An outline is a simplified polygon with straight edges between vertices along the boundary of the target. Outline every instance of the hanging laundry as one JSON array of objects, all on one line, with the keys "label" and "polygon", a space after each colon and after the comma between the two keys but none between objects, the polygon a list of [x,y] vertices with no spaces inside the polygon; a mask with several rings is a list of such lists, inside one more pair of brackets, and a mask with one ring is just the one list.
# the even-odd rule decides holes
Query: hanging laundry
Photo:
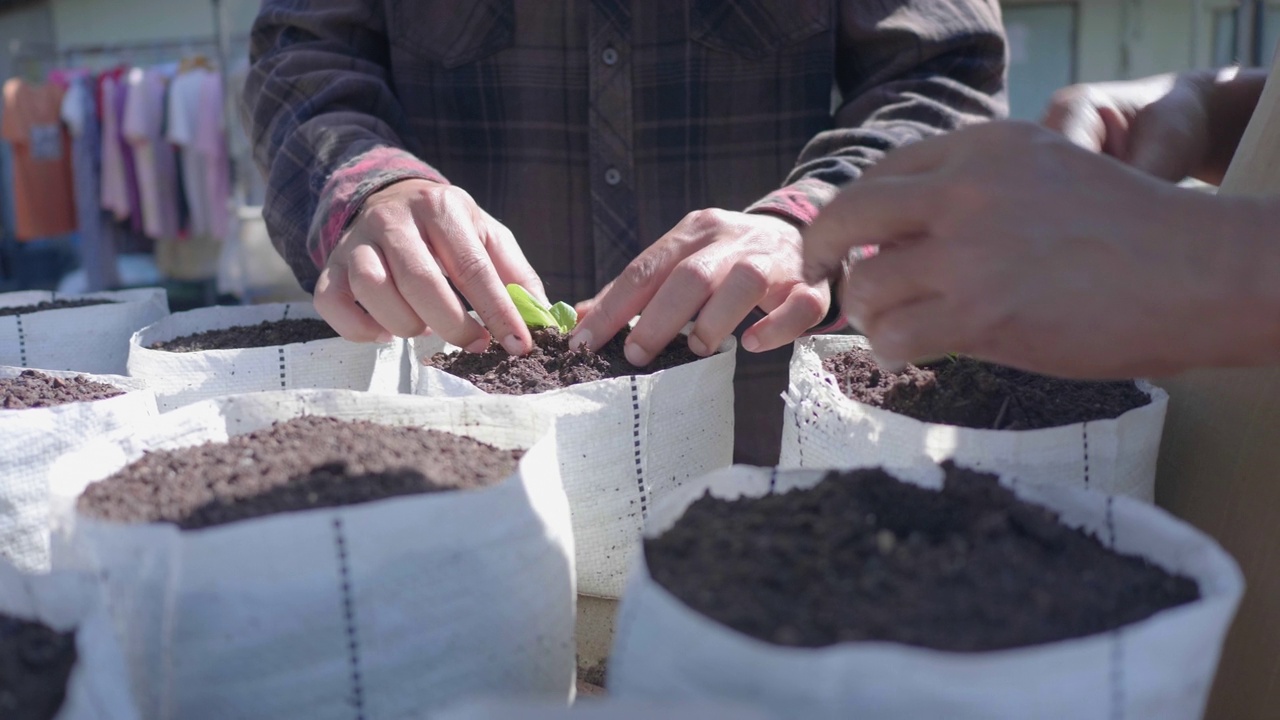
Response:
[{"label": "hanging laundry", "polygon": [[128,91],[122,125],[123,136],[130,142],[135,163],[145,233],[155,239],[172,239],[178,236],[177,164],[173,148],[164,138],[164,120],[166,85],[166,73],[157,68],[132,68],[128,74],[126,82]]},{"label": "hanging laundry", "polygon": [[86,74],[71,78],[61,106],[61,116],[69,131],[71,139],[71,156],[75,190],[75,202],[81,250],[81,263],[86,275],[86,291],[100,291],[116,287],[120,284],[115,243],[110,224],[105,222],[100,206],[101,138],[94,80]]},{"label": "hanging laundry", "polygon": [[15,231],[19,240],[30,240],[65,235],[75,230],[75,211],[68,139],[60,120],[63,90],[55,85],[35,85],[21,78],[12,78],[4,84],[3,120],[0,124],[0,135],[12,145],[14,181]]},{"label": "hanging laundry", "polygon": [[[201,95],[206,77],[215,75],[207,70],[198,67],[178,74],[171,82],[168,97],[167,139],[177,147],[183,188],[190,215],[190,232],[193,237],[205,237],[212,236],[211,214],[216,210],[210,205],[208,186],[209,171],[206,165],[206,156],[197,150],[196,142],[200,116]],[[226,212],[218,207],[217,212]]]},{"label": "hanging laundry", "polygon": [[204,188],[206,195],[205,201],[209,210],[211,236],[223,240],[229,231],[232,210],[230,204],[230,177],[223,88],[220,76],[215,73],[206,73],[201,80],[194,149],[201,158],[206,177]]}]

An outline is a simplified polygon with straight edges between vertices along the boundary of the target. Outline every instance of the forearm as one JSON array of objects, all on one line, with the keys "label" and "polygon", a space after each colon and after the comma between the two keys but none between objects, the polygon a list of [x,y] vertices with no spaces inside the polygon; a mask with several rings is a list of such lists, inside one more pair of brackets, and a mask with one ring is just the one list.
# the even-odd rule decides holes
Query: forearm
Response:
[{"label": "forearm", "polygon": [[386,54],[385,30],[378,4],[331,0],[266,0],[253,29],[252,65],[245,92],[245,117],[256,160],[267,179],[268,191],[263,214],[273,241],[304,288],[311,290],[339,233],[368,194],[402,178],[442,179],[435,171],[402,149],[403,113],[381,60]]},{"label": "forearm", "polygon": [[1266,81],[1267,70],[1255,68],[1228,68],[1216,71],[1208,71],[1194,74],[1198,83],[1202,83],[1208,122],[1210,143],[1204,163],[1194,174],[1197,179],[1213,184],[1219,184],[1224,176],[1247,125],[1256,107]]}]

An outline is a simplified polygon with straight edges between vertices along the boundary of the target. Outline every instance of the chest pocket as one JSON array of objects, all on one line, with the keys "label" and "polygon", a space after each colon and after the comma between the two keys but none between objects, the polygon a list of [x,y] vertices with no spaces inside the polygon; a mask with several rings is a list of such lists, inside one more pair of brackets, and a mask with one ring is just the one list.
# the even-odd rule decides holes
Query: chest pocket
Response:
[{"label": "chest pocket", "polygon": [[515,0],[472,0],[465,2],[454,0],[386,0],[387,36],[393,51],[451,69],[483,59],[511,46],[515,35]]},{"label": "chest pocket", "polygon": [[835,9],[832,0],[692,0],[690,11],[690,31],[694,40],[713,49],[738,55],[750,60],[762,60],[775,55],[789,47],[832,28]]}]

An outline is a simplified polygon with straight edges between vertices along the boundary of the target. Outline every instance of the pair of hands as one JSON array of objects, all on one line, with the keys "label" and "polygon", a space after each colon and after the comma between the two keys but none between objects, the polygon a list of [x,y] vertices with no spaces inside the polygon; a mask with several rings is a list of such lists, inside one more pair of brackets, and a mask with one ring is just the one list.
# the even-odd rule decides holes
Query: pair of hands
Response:
[{"label": "pair of hands", "polygon": [[833,201],[805,234],[806,277],[811,280],[839,273],[851,247],[878,244],[880,253],[845,270],[841,309],[870,339],[876,355],[889,367],[954,351],[1038,372],[1081,378],[1114,378],[1164,374],[1228,358],[1196,356],[1196,347],[1232,342],[1229,336],[1244,320],[1224,312],[1239,281],[1258,275],[1248,267],[1257,257],[1233,242],[1248,235],[1257,210],[1170,183],[1190,175],[1220,179],[1208,104],[1208,85],[1202,78],[1165,76],[1145,80],[1070,87],[1056,94],[1040,127],[1024,123],[990,123],[894,151]]},{"label": "pair of hands", "polygon": [[[316,285],[315,304],[319,313],[344,337],[358,341],[382,341],[432,332],[471,352],[485,351],[492,336],[511,354],[523,354],[533,348],[530,334],[504,287],[516,283],[543,301],[548,300],[544,287],[508,229],[482,209],[461,188],[424,180],[405,180],[370,196],[332,253]],[[710,355],[757,306],[768,314],[742,334],[744,348],[758,353],[790,343],[825,317],[831,299],[826,281],[803,282],[800,230],[780,217],[706,209],[691,214],[636,259],[594,298],[578,304],[580,320],[571,337],[571,345],[599,349],[639,313],[641,317],[625,343],[626,358],[635,366],[645,366],[697,315],[687,343],[697,355]],[[472,305],[483,324],[468,314],[458,293]]]}]

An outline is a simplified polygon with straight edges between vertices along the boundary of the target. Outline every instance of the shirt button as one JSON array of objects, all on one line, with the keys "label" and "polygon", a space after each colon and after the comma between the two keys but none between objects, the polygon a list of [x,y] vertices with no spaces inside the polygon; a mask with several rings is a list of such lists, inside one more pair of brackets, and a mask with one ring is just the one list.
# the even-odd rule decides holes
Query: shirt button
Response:
[{"label": "shirt button", "polygon": [[621,172],[615,168],[608,168],[605,172],[604,177],[607,184],[611,186],[619,184],[621,180]]},{"label": "shirt button", "polygon": [[602,60],[606,65],[611,66],[615,65],[618,61],[619,57],[617,50],[612,47],[606,47],[602,53]]}]

